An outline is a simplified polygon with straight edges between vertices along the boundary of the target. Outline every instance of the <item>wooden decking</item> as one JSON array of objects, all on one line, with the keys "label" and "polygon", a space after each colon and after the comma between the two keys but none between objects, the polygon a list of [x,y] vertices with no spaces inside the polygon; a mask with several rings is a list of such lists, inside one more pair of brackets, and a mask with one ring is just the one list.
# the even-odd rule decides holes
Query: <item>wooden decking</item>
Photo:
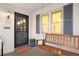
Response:
[{"label": "wooden decking", "polygon": [[16,49],[16,50],[12,52],[5,54],[3,55],[6,56],[55,56],[53,54],[45,50],[38,47],[34,47],[26,46],[22,46],[17,48]]}]

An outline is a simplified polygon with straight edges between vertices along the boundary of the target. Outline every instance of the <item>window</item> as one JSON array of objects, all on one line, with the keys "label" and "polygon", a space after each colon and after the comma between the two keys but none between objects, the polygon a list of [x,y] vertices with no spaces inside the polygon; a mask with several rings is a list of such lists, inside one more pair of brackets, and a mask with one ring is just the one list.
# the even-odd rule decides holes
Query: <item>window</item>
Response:
[{"label": "window", "polygon": [[52,13],[52,32],[55,33],[61,33],[61,11],[57,11],[57,12]]},{"label": "window", "polygon": [[48,31],[48,15],[43,15],[42,18],[42,32],[44,32],[44,33]]}]

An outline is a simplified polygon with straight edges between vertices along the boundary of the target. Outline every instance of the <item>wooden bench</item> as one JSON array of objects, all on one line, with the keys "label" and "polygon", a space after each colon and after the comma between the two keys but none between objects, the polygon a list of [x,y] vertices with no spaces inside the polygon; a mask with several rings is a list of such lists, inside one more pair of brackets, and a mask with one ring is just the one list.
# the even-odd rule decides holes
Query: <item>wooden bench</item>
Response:
[{"label": "wooden bench", "polygon": [[48,45],[49,46],[58,48],[68,51],[79,54],[79,36],[75,35],[68,35],[56,34],[52,34],[46,33],[45,40],[45,45]]}]

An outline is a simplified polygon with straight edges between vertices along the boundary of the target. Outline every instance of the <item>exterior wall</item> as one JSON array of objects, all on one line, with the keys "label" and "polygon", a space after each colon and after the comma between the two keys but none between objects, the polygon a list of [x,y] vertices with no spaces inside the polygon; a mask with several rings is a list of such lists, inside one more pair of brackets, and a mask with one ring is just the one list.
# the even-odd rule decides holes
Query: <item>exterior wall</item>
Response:
[{"label": "exterior wall", "polygon": [[79,35],[79,26],[78,28],[79,24],[79,4],[77,3],[76,2],[73,6],[73,34],[75,35]]},{"label": "exterior wall", "polygon": [[[0,10],[0,38],[3,42],[4,40],[4,53],[6,53],[14,50],[14,20],[13,13],[11,14],[10,19],[6,19],[6,11],[4,11]],[[4,29],[4,27],[10,27],[10,29]]]}]

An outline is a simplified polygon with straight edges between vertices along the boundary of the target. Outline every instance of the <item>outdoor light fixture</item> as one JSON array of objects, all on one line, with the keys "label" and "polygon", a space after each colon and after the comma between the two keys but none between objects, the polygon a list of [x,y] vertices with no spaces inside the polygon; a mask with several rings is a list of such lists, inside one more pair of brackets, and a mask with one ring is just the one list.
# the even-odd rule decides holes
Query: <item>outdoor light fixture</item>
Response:
[{"label": "outdoor light fixture", "polygon": [[10,19],[10,12],[8,11],[7,15],[7,19]]}]

